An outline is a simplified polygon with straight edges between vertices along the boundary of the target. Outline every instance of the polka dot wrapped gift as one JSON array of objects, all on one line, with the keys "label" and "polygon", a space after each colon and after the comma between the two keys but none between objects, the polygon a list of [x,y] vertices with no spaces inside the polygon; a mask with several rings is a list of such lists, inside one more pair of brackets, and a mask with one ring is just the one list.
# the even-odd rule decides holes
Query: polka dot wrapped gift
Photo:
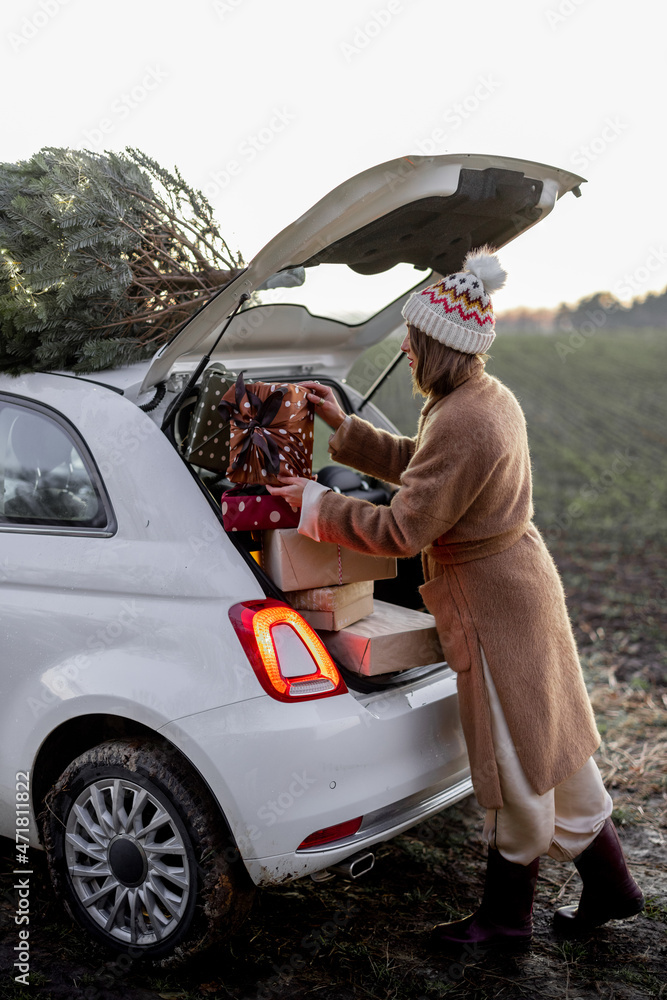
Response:
[{"label": "polka dot wrapped gift", "polygon": [[221,499],[221,510],[223,522],[226,531],[255,531],[267,529],[298,527],[301,511],[292,509],[282,497],[274,497],[261,487],[251,486],[242,486],[223,492]]},{"label": "polka dot wrapped gift", "polygon": [[236,373],[230,373],[221,364],[215,363],[206,369],[203,376],[201,388],[188,430],[187,439],[184,443],[184,457],[194,465],[214,471],[225,472],[229,463],[229,419],[221,414],[218,407],[225,394],[235,383]]},{"label": "polka dot wrapped gift", "polygon": [[307,399],[307,391],[298,384],[257,382],[246,385],[240,373],[234,387],[226,392],[219,406],[220,413],[230,419],[230,462],[226,475],[232,482],[265,485],[279,485],[279,476],[294,475],[312,478],[313,425],[314,417],[313,406]]}]

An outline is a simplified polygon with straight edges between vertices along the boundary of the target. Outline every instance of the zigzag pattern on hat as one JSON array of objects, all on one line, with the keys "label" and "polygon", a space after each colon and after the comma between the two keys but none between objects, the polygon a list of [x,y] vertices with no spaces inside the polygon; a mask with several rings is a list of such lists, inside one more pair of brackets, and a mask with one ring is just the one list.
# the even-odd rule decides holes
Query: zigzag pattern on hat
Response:
[{"label": "zigzag pattern on hat", "polygon": [[[455,287],[445,287],[444,280],[423,290],[423,296],[428,298],[432,304],[436,306],[441,305],[447,313],[456,312],[466,322],[471,320],[482,326],[494,323],[494,316],[489,296],[471,298],[467,289],[457,294]],[[486,303],[482,303],[484,298],[488,299]]]}]

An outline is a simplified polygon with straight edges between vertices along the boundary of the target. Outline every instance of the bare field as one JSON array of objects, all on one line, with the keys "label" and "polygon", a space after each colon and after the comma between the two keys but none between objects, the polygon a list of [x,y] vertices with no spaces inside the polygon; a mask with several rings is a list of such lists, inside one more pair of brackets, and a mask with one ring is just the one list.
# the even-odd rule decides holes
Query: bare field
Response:
[{"label": "bare field", "polygon": [[[453,961],[430,950],[427,933],[432,922],[466,914],[480,901],[485,853],[480,837],[482,812],[472,798],[378,849],[375,870],[358,882],[297,883],[259,893],[250,919],[229,945],[191,967],[172,971],[119,963],[81,935],[51,896],[42,858],[34,854],[31,986],[17,988],[12,979],[16,900],[9,843],[3,844],[0,910],[0,967],[6,971],[0,990],[2,1000],[86,998],[93,1000],[155,1000],[159,997],[188,1000],[293,998],[297,1000],[431,1000],[440,997],[566,1000],[640,1000],[667,996],[667,548],[665,544],[667,400],[663,385],[667,362],[667,332],[595,335],[561,362],[554,337],[499,336],[489,368],[517,393],[526,412],[534,464],[536,520],[548,540],[564,580],[585,674],[603,739],[597,759],[615,803],[614,816],[633,871],[648,898],[645,912],[632,920],[607,924],[588,940],[561,942],[550,930],[554,908],[577,899],[580,883],[573,866],[543,860],[535,905],[536,932],[531,952],[517,959],[463,954]],[[396,404],[404,417],[412,405],[404,369],[393,378]]]}]

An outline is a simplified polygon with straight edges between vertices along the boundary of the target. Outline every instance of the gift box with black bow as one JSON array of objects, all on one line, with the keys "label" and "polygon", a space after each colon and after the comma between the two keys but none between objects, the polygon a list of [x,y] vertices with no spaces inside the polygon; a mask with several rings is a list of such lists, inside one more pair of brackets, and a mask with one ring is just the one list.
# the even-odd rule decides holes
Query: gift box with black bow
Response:
[{"label": "gift box with black bow", "polygon": [[293,475],[311,478],[312,472],[313,428],[314,413],[312,404],[307,400],[307,390],[298,384],[257,382],[246,385],[241,373],[234,387],[226,392],[219,406],[220,413],[230,420],[230,462],[226,475],[232,482],[268,485],[280,485],[278,476]]}]

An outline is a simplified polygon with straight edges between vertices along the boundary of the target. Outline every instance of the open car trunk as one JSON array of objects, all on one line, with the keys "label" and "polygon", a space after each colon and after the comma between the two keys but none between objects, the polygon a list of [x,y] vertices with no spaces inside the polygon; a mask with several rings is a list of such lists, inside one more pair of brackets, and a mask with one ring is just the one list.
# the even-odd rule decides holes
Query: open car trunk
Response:
[{"label": "open car trunk", "polygon": [[[365,476],[332,462],[326,450],[331,431],[320,418],[315,416],[313,471],[327,483],[330,477],[332,487],[346,494],[380,504],[389,504],[395,487],[390,484]],[[420,555],[409,559],[398,559],[396,578],[374,581],[374,599],[410,609],[424,610],[417,588],[423,581]],[[285,594],[261,567],[262,532],[235,531],[226,534],[258,579],[266,596],[290,603]],[[418,678],[447,667],[439,658],[433,664],[392,674],[364,677],[351,672],[336,662],[349,687],[360,692],[374,691],[384,687],[412,683]],[[220,518],[222,494],[236,485],[221,471],[216,472],[189,464],[198,479]],[[352,413],[357,413],[364,398],[359,392],[332,379],[318,375],[318,381],[332,386],[345,410]],[[175,425],[175,444],[179,451],[183,450],[193,412],[197,404],[197,389],[184,403]],[[370,402],[362,407],[362,416],[383,429],[395,431],[393,424]],[[275,377],[271,372],[251,372],[247,375],[247,381],[272,381]]]},{"label": "open car trunk", "polygon": [[[486,244],[500,248],[544,218],[567,191],[579,196],[582,177],[547,165],[498,156],[450,155],[433,157],[404,157],[369,169],[340,185],[269,242],[239,276],[218,292],[154,358],[142,384],[139,396],[168,381],[177,369],[187,384],[169,403],[162,426],[180,450],[187,439],[203,371],[212,360],[234,373],[244,372],[246,381],[299,381],[314,377],[335,387],[345,411],[357,413],[363,398],[344,383],[344,376],[366,350],[402,328],[401,310],[408,295],[443,275],[459,270],[468,251]],[[397,580],[376,582],[375,595],[398,606],[421,607],[417,588],[422,579],[419,556],[401,563]],[[253,532],[233,532],[230,538],[258,577],[267,596],[286,599],[257,563],[261,539]],[[219,510],[221,492],[231,486],[222,469],[215,473],[194,469]],[[353,677],[342,671],[354,688],[407,682],[414,671],[368,679]],[[325,452],[330,431],[322,424],[315,439],[314,472],[331,463]],[[373,502],[389,503],[394,487],[362,477],[361,491],[374,490]],[[350,274],[362,283],[365,296],[352,307],[342,301]],[[370,401],[364,406],[363,417],[388,430],[396,429]],[[322,298],[322,273],[331,272],[336,295],[327,304]],[[280,272],[289,272],[289,285],[305,277],[301,287],[281,288]],[[418,670],[443,669],[442,662]]]},{"label": "open car trunk", "polygon": [[[406,156],[371,168],[342,183],[271,240],[233,281],[221,289],[153,359],[141,386],[144,394],[166,379],[175,365],[194,367],[205,354],[223,361],[232,369],[284,366],[284,371],[323,371],[342,377],[363,351],[402,325],[401,309],[408,292],[433,280],[433,274],[444,274],[459,270],[468,251],[485,244],[501,248],[549,215],[558,199],[570,191],[578,195],[584,179],[570,172],[543,164],[492,155],[456,154],[432,157]],[[331,282],[341,298],[346,280],[357,275],[361,285],[361,304],[346,317],[317,297],[318,270],[330,269]],[[260,290],[280,273],[302,268],[305,278],[304,289],[277,288],[273,293]],[[238,308],[243,296],[251,296],[232,320],[223,338],[219,337],[231,313]],[[373,293],[373,306],[368,308],[372,290],[378,281],[383,295]],[[307,294],[314,284],[315,296]]]}]

